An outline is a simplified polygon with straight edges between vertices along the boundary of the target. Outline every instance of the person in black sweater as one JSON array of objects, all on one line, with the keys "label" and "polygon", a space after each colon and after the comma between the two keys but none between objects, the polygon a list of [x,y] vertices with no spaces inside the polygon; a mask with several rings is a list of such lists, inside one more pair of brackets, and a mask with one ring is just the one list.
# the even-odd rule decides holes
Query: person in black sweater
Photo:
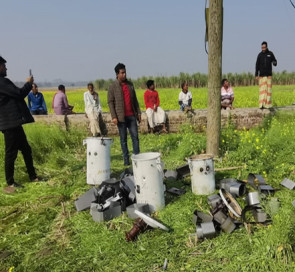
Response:
[{"label": "person in black sweater", "polygon": [[277,65],[277,61],[274,55],[271,51],[269,51],[267,46],[267,42],[263,41],[261,45],[262,47],[262,51],[258,54],[256,64],[256,69],[255,74],[256,78],[259,82],[259,108],[261,109],[268,108],[272,108],[272,98],[271,100],[272,92],[272,65],[276,66]]},{"label": "person in black sweater", "polygon": [[34,168],[31,148],[28,142],[24,131],[22,125],[28,123],[35,122],[24,100],[32,88],[32,84],[34,80],[32,76],[30,76],[25,84],[22,88],[19,88],[13,84],[10,80],[6,78],[7,75],[6,60],[0,56],[0,130],[4,134],[5,148],[5,175],[7,183],[9,187],[24,187],[14,181],[14,165],[19,150],[21,151],[24,159],[29,177],[31,181],[39,181]]}]

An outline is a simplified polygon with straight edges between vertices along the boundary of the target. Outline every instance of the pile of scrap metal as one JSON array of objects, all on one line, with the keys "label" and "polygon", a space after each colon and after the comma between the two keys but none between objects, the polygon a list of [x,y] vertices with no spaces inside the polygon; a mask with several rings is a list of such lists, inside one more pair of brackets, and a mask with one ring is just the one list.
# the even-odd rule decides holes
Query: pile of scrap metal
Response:
[{"label": "pile of scrap metal", "polygon": [[94,221],[99,222],[107,221],[119,216],[120,216],[123,211],[126,211],[129,218],[136,219],[132,229],[128,232],[126,232],[126,241],[135,241],[138,235],[148,229],[155,228],[159,228],[166,231],[170,230],[164,225],[150,216],[150,208],[148,203],[136,203],[134,177],[131,169],[126,169],[121,175],[119,180],[115,179],[109,179],[103,182],[97,187],[93,187],[75,201],[75,204],[77,211],[82,211],[90,209],[90,213]]},{"label": "pile of scrap metal", "polygon": [[[237,228],[244,223],[251,224],[255,223],[268,224],[271,220],[269,214],[266,213],[265,207],[261,205],[262,198],[267,205],[271,214],[275,214],[278,210],[280,205],[279,200],[273,196],[276,190],[278,190],[267,184],[261,175],[249,173],[247,181],[242,181],[231,178],[221,180],[219,186],[219,194],[215,194],[208,197],[208,203],[210,207],[210,215],[197,210],[194,211],[193,217],[193,221],[196,226],[196,231],[195,235],[200,239],[209,238],[216,236],[218,232],[223,231],[227,233],[231,233]],[[242,199],[246,201],[244,209],[242,209],[236,199],[247,195]],[[248,189],[245,185],[249,184],[251,191],[247,193]],[[250,212],[252,215],[248,216]],[[266,197],[268,194],[269,198]]]},{"label": "pile of scrap metal", "polygon": [[[82,211],[90,209],[90,213],[94,221],[99,222],[111,220],[115,217],[120,216],[123,211],[127,211],[128,217],[135,219],[139,217],[139,216],[135,214],[135,209],[148,215],[151,213],[150,206],[146,203],[136,203],[136,188],[133,173],[131,168],[124,171],[120,176],[119,180],[113,178],[104,181],[97,187],[93,187],[85,193],[75,200],[76,211]],[[189,175],[189,169],[187,165],[178,169],[186,169],[180,173],[172,170],[164,170],[164,178],[167,180],[176,179],[184,174]],[[187,191],[172,187],[167,192],[178,195],[184,194]]]},{"label": "pile of scrap metal", "polygon": [[[135,192],[134,179],[132,174],[131,174],[128,169],[122,173],[119,180],[112,178],[104,181],[97,187],[93,187],[84,194],[75,200],[75,204],[77,211],[82,211],[90,209],[90,213],[94,221],[98,222],[107,221],[121,215],[122,211],[126,211],[126,208],[135,203]],[[148,205],[139,205],[135,207],[141,211],[148,212]],[[132,209],[129,209],[132,217]]]}]

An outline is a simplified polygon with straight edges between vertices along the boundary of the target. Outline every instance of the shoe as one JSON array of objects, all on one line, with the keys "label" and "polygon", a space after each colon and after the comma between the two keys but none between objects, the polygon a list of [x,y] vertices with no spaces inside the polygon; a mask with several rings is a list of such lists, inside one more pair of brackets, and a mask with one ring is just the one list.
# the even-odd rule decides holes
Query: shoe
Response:
[{"label": "shoe", "polygon": [[9,187],[16,188],[24,188],[24,186],[15,182],[11,183],[13,184],[8,185]]},{"label": "shoe", "polygon": [[37,176],[33,178],[30,178],[30,181],[33,182],[41,182],[46,181],[42,178]]}]

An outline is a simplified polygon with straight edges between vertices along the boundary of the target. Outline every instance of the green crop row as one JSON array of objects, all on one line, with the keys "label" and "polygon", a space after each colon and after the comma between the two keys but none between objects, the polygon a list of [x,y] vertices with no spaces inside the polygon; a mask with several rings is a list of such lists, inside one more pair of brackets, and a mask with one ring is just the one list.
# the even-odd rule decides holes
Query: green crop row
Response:
[{"label": "green crop row", "polygon": [[[239,108],[258,107],[259,90],[257,86],[247,86],[245,87],[235,87],[234,90],[235,96],[234,107]],[[273,92],[273,106],[288,106],[295,102],[295,85],[274,85],[272,90]],[[178,100],[178,96],[181,89],[177,89],[157,89],[160,99],[160,106],[165,110],[175,110],[179,109]],[[74,90],[68,89],[66,93],[67,95],[69,104],[74,106],[74,111],[78,113],[84,113],[84,108],[83,93],[88,90],[86,89],[76,89]],[[208,88],[189,88],[193,96],[193,100],[192,107],[195,109],[203,109],[207,108],[208,92]],[[53,113],[52,105],[52,101],[55,91],[45,91],[45,88],[43,92],[49,113]],[[107,103],[107,91],[98,90],[102,106],[104,112],[110,112]],[[136,92],[139,103],[142,110],[145,110],[144,101],[143,97],[145,90],[139,88]]]},{"label": "green crop row", "polygon": [[[143,76],[132,80],[136,88],[145,88],[148,79],[153,79],[156,83],[159,88],[179,88],[183,82],[187,82],[191,86],[200,88],[208,86],[208,74],[196,73],[192,74],[180,72],[178,76],[158,76],[152,77]],[[231,73],[223,74],[221,78],[227,78],[233,86],[252,86],[257,83],[255,77],[253,73],[247,72],[249,73]],[[272,78],[275,85],[288,85],[295,84],[295,72],[281,71],[283,72],[273,72]],[[107,79],[109,80],[102,79],[98,79],[93,82],[97,89],[107,90],[113,79]]]}]

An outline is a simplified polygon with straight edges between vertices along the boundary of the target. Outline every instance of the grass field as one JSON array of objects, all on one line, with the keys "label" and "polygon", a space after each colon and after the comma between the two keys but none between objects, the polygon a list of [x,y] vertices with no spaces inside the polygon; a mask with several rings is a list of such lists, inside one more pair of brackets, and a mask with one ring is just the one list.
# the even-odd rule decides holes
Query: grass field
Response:
[{"label": "grass field", "polygon": [[[26,272],[39,271],[45,272],[104,271],[161,271],[165,259],[168,259],[168,271],[223,271],[227,272],[246,271],[294,272],[295,225],[294,208],[291,203],[295,198],[295,191],[286,189],[279,185],[285,177],[295,181],[295,113],[278,115],[272,119],[267,119],[262,127],[249,130],[238,131],[230,126],[222,131],[221,147],[222,159],[215,163],[216,168],[235,166],[243,166],[241,170],[219,172],[215,175],[217,180],[227,177],[246,179],[249,173],[260,173],[271,186],[281,189],[274,194],[280,199],[281,208],[277,214],[269,213],[273,223],[267,226],[260,224],[249,225],[247,229],[243,226],[230,234],[222,233],[215,238],[203,241],[197,241],[189,235],[196,231],[192,221],[192,213],[196,209],[208,212],[207,196],[198,196],[191,193],[190,178],[166,183],[167,188],[174,187],[187,189],[187,193],[179,198],[166,194],[166,208],[154,215],[171,229],[170,233],[159,230],[149,231],[140,235],[137,242],[125,242],[125,232],[131,229],[133,221],[124,214],[108,222],[98,223],[93,221],[88,211],[76,212],[74,200],[90,188],[86,183],[86,150],[81,141],[88,136],[86,131],[74,130],[67,132],[55,126],[50,127],[37,123],[24,126],[32,147],[35,163],[39,174],[49,180],[43,183],[29,183],[22,158],[19,156],[16,163],[16,179],[26,187],[14,194],[0,193],[0,271]],[[162,159],[168,169],[173,169],[185,163],[185,158],[195,153],[199,153],[206,148],[206,136],[202,134],[195,134],[191,124],[184,124],[178,134],[158,135],[140,135],[141,152],[161,151]],[[111,148],[111,164],[113,176],[118,177],[123,168],[119,138],[114,136],[114,143]],[[4,169],[4,146],[2,133],[0,139],[0,169]],[[6,186],[2,171],[0,182],[2,187]]]},{"label": "grass field", "polygon": [[[258,107],[258,86],[253,86],[249,87],[234,87],[235,96],[234,107],[239,108],[254,107]],[[273,106],[281,106],[292,105],[295,101],[295,85],[286,85],[284,86],[273,86]],[[178,95],[181,89],[158,89],[160,100],[160,106],[165,110],[174,110],[179,109],[178,102]],[[78,113],[84,112],[84,107],[83,94],[87,89],[69,90],[66,92],[69,104],[75,106],[74,111]],[[207,88],[189,88],[193,96],[193,103],[192,105],[194,109],[202,109],[207,108],[208,90]],[[43,92],[49,113],[53,113],[52,104],[52,99],[55,91],[43,91]],[[109,111],[107,103],[107,91],[98,91],[100,97],[103,110],[105,112]],[[145,110],[143,95],[145,90],[137,90],[137,95],[140,106],[142,110]]]}]

